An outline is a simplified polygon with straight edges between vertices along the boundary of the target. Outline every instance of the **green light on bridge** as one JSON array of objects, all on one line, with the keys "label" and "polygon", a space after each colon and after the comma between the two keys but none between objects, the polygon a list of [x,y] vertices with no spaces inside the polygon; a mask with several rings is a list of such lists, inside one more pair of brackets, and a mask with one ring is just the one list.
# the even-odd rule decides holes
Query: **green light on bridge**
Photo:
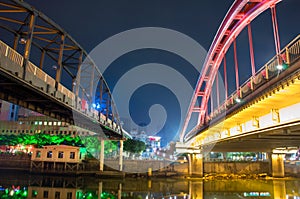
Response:
[{"label": "green light on bridge", "polygon": [[277,65],[276,69],[277,67],[277,71],[278,69],[279,71],[286,70],[288,67],[288,65],[284,63],[283,64]]}]

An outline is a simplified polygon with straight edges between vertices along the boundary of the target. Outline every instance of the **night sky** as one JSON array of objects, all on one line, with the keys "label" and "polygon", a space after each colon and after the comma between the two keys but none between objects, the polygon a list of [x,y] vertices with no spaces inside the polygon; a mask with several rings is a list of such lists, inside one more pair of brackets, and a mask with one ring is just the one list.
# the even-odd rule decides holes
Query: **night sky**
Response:
[{"label": "night sky", "polygon": [[[99,0],[80,1],[68,0],[56,0],[46,1],[26,0],[26,2],[32,5],[50,18],[64,29],[88,52],[100,43],[110,37],[121,32],[135,28],[146,27],[162,27],[178,31],[187,35],[198,42],[208,51],[215,34],[233,0],[219,0],[215,1],[207,0],[191,0],[187,1],[179,0],[119,0],[121,1],[109,0],[105,1]],[[148,114],[149,107],[154,104],[161,104],[165,109],[168,116],[165,124],[158,134],[164,137],[163,143],[165,144],[174,138],[179,128],[180,118],[179,100],[174,99],[174,94],[166,88],[152,84],[148,85],[142,85],[134,94],[130,100],[130,114],[135,123],[141,126],[147,125],[150,121]],[[113,88],[117,80],[127,71],[138,65],[149,63],[162,63],[174,68],[186,77],[192,86],[195,86],[199,73],[184,60],[171,53],[155,49],[146,49],[132,52],[122,56],[113,62],[108,70],[104,75],[109,85]],[[275,50],[272,29],[270,9],[256,19],[252,24],[256,65],[257,69],[275,55]],[[277,7],[277,12],[280,34],[281,44],[282,48],[300,33],[300,11],[300,0],[283,0]],[[250,66],[248,46],[248,38],[245,30],[237,39],[238,49],[238,57],[242,66],[240,70],[240,83],[248,79],[251,71]],[[234,74],[233,56],[230,49],[228,55],[228,73]],[[229,78],[229,92],[234,92],[235,83],[232,75]],[[128,132],[132,126],[125,124]]]}]

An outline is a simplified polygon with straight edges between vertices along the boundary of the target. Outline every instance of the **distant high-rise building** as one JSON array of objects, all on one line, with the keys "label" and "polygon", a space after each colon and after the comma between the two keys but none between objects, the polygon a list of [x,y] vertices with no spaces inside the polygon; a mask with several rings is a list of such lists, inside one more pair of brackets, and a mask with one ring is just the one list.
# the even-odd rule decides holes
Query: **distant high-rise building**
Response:
[{"label": "distant high-rise building", "polygon": [[16,121],[18,118],[18,111],[19,107],[17,105],[7,102],[3,100],[0,100],[0,120],[5,121]]},{"label": "distant high-rise building", "polygon": [[22,118],[33,117],[38,117],[45,116],[41,114],[30,110],[23,107],[19,107],[18,116],[18,118]]}]

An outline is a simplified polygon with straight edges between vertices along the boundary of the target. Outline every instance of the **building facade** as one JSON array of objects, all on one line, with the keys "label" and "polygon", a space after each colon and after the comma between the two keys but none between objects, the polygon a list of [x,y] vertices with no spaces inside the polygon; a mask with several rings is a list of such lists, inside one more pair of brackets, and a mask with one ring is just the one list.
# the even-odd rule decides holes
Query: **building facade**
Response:
[{"label": "building facade", "polygon": [[7,102],[3,100],[0,100],[0,121],[16,121],[18,118],[18,111],[19,107],[18,106],[11,103]]},{"label": "building facade", "polygon": [[84,160],[87,153],[85,148],[63,145],[52,145],[48,146],[44,146],[41,148],[34,148],[32,153],[31,160],[31,171],[38,170],[47,170],[52,171],[50,170],[67,171],[75,171],[82,170],[83,168],[83,160]]}]

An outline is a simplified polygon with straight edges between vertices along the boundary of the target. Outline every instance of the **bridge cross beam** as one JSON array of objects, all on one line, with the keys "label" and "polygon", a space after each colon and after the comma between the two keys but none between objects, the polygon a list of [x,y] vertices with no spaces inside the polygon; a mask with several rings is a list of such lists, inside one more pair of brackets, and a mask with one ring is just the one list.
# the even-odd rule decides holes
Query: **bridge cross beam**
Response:
[{"label": "bridge cross beam", "polygon": [[62,64],[63,56],[65,41],[65,35],[63,34],[61,34],[61,38],[60,42],[59,53],[58,60],[57,62],[58,66],[56,70],[56,77],[55,79],[56,81],[55,86],[57,92],[58,89],[58,84],[60,83],[61,79],[62,69],[63,65]]},{"label": "bridge cross beam", "polygon": [[75,105],[76,103],[75,108],[77,108],[78,110],[79,106],[78,108],[79,102],[79,93],[80,85],[81,73],[81,69],[83,58],[83,52],[81,49],[80,54],[78,58],[77,74],[73,83],[73,85],[75,88],[74,90],[73,88],[73,93],[75,89]]},{"label": "bridge cross beam", "polygon": [[28,61],[29,61],[30,54],[32,41],[33,37],[34,26],[36,18],[36,14],[35,13],[31,13],[29,19],[29,21],[27,35],[24,51],[23,60],[23,66],[22,64],[23,70],[23,77],[21,77],[25,80],[26,73]]}]

